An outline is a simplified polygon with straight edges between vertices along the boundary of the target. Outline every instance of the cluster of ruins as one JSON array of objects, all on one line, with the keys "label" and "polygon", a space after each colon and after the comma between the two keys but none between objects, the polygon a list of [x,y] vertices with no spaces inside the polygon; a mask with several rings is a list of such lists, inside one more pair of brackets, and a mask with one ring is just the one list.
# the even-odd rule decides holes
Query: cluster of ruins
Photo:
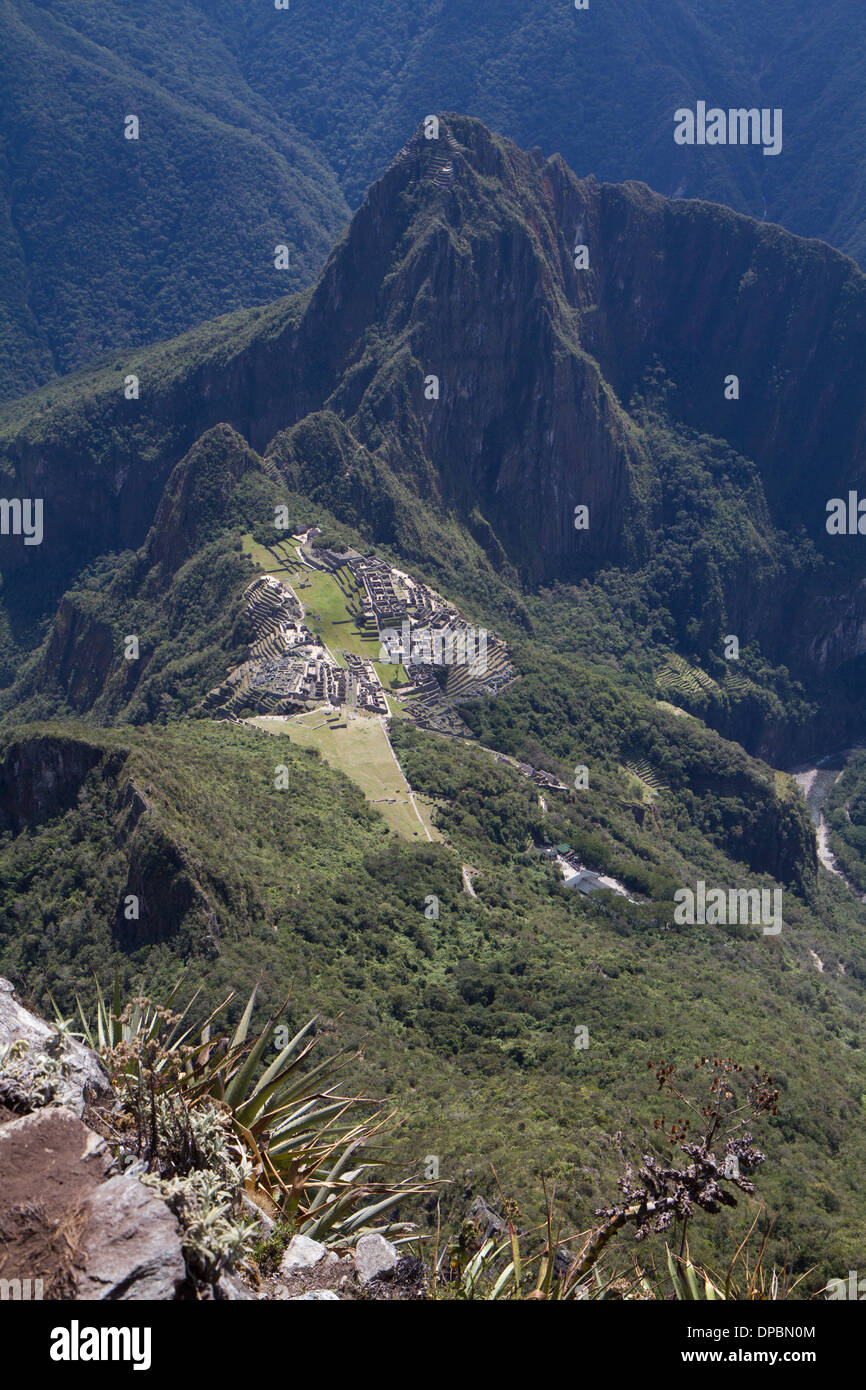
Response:
[{"label": "cluster of ruins", "polygon": [[407,711],[414,720],[450,733],[468,733],[454,707],[484,695],[495,696],[515,675],[505,644],[492,634],[470,627],[456,608],[430,587],[377,557],[364,556],[352,550],[341,553],[326,549],[316,553],[320,563],[334,574],[345,567],[363,595],[361,621],[367,631],[379,634],[381,662],[402,665],[410,682],[399,690],[407,698]]},{"label": "cluster of ruins", "polygon": [[252,636],[246,660],[229,672],[224,682],[206,696],[205,707],[238,718],[242,713],[287,714],[322,705],[348,705],[373,714],[388,714],[387,704],[374,666],[344,652],[345,666],[334,661],[321,640],[305,624],[302,606],[292,591],[273,576],[267,575],[256,578],[247,588],[245,615]]},{"label": "cluster of ruins", "polygon": [[[456,608],[428,586],[373,555],[311,548],[308,533],[299,539],[299,559],[307,570],[331,573],[344,594],[357,632],[375,647],[375,660],[343,650],[339,662],[320,637],[306,625],[303,604],[286,582],[272,575],[259,575],[245,590],[245,616],[251,636],[247,658],[207,695],[203,706],[233,718],[246,714],[290,714],[323,705],[349,708],[373,715],[388,715],[389,708],[374,660],[402,667],[406,680],[394,683],[409,716],[427,727],[465,736],[469,732],[455,708],[462,702],[497,693],[515,676],[504,644],[493,635],[470,628]],[[301,579],[298,592],[309,586]]]}]

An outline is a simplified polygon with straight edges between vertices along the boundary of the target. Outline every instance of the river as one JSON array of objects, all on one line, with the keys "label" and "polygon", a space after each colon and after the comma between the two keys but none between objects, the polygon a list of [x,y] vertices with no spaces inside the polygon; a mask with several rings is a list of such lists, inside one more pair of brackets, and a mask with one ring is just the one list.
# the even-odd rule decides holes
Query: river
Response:
[{"label": "river", "polygon": [[[842,879],[857,896],[862,896],[841,871],[830,847],[828,829],[823,808],[830,793],[842,774],[852,754],[862,749],[862,744],[855,747],[832,751],[812,765],[805,765],[792,769],[791,773],[803,793],[812,822],[815,827],[819,859],[826,869]],[[865,902],[866,895],[862,895]]]}]

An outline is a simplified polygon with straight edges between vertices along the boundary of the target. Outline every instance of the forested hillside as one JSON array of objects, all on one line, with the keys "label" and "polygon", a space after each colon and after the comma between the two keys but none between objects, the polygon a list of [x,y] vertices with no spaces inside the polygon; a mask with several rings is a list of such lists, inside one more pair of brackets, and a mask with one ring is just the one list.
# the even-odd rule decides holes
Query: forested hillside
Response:
[{"label": "forested hillside", "polygon": [[[149,4],[146,11],[102,3],[37,4],[6,0],[0,3],[0,257],[4,270],[0,300],[0,397],[10,397],[117,349],[147,343],[242,305],[264,303],[310,283],[348,215],[348,207],[326,158],[285,118],[275,122],[269,101],[247,87],[219,38],[191,5]],[[129,114],[139,120],[138,139],[125,138]],[[275,269],[275,247],[287,247],[286,269]]]},{"label": "forested hillside", "polygon": [[[17,730],[5,738],[0,769],[0,970],[48,1010],[51,996],[68,1011],[119,972],[124,991],[165,996],[185,966],[184,999],[202,985],[198,1014],[261,980],[258,1017],[265,1018],[292,993],[285,1019],[291,1029],[313,1013],[341,1045],[366,1042],[362,1083],[397,1108],[404,1121],[387,1152],[410,1172],[430,1153],[439,1157],[445,1228],[455,1230],[473,1195],[499,1199],[489,1164],[532,1222],[543,1212],[542,1173],[560,1185],[570,1224],[581,1230],[613,1190],[622,1165],[614,1134],[625,1126],[637,1144],[660,1107],[647,1063],[664,1055],[687,1074],[707,1048],[769,1068],[781,1089],[780,1116],[761,1127],[768,1160],[759,1189],[775,1220],[770,1253],[799,1274],[814,1266],[807,1292],[856,1257],[866,1076],[860,1040],[865,972],[861,923],[831,884],[785,893],[785,931],[775,940],[745,927],[675,926],[670,895],[673,884],[699,872],[713,882],[747,884],[755,875],[708,841],[683,786],[663,790],[645,819],[623,773],[598,765],[590,798],[550,796],[547,815],[526,780],[479,749],[459,747],[395,721],[394,745],[414,786],[437,801],[446,844],[412,846],[395,837],[348,779],[308,752],[254,729],[206,723],[108,731],[66,724]],[[774,805],[759,768],[713,740],[671,753],[667,775],[705,778],[740,779],[752,836]],[[653,896],[635,904],[611,895],[588,899],[563,887],[554,866],[532,847],[546,836],[569,839],[592,862],[621,874]],[[689,1239],[695,1254],[724,1265],[759,1209],[750,1199],[716,1222],[696,1223]],[[274,790],[276,760],[289,767],[290,791]],[[473,864],[475,897],[462,889],[460,862]],[[128,921],[123,906],[133,892],[141,903],[141,919]],[[599,712],[608,698],[602,687],[580,695]],[[600,712],[596,748],[617,726]],[[586,730],[574,727],[572,748],[586,747]],[[718,792],[703,797],[710,827]],[[588,1029],[589,1045],[575,1049],[577,1029]],[[436,920],[424,909],[435,896]]]},{"label": "forested hillside", "polygon": [[[317,1013],[322,1037],[365,1043],[363,1082],[405,1117],[392,1150],[407,1169],[435,1155],[443,1177],[442,1218],[454,1234],[471,1196],[499,1197],[489,1164],[532,1222],[543,1216],[542,1174],[556,1179],[573,1229],[586,1228],[623,1171],[618,1135],[653,1144],[659,1099],[651,1082],[662,1057],[687,1073],[704,1057],[731,1058],[780,1089],[765,1125],[760,1193],[689,1233],[690,1249],[724,1265],[756,1216],[773,1260],[808,1279],[806,1294],[855,1263],[862,1210],[866,908],[843,881],[820,868],[814,831],[785,759],[863,727],[862,561],[855,538],[827,534],[825,499],[856,485],[866,409],[866,278],[842,255],[713,205],[667,200],[640,185],[606,186],[490,133],[478,120],[447,116],[435,141],[417,129],[366,198],[311,291],[242,312],[11,402],[0,416],[0,458],[9,496],[44,496],[44,543],[4,536],[0,684],[0,971],[42,1008],[94,1001],[97,980],[164,998],[181,970],[202,1018],[231,987],[242,997],[259,980],[258,1023],[291,994],[291,1023]],[[213,691],[271,643],[249,626],[252,583],[280,590],[286,651],[326,630],[336,664],[374,612],[327,605],[347,557],[396,577],[401,592],[422,583],[508,646],[507,680],[453,700],[445,732],[414,712],[421,688],[395,679],[377,716],[325,702],[315,677],[290,714],[252,715],[242,692],[227,714]],[[366,719],[419,811],[409,832],[386,819],[397,793],[364,791],[356,759],[335,752]],[[779,922],[682,918],[680,895],[701,884],[780,902]],[[587,896],[561,874],[571,861],[608,881]],[[724,379],[733,355],[743,395],[725,400]],[[591,253],[588,272],[574,264],[578,227]],[[125,398],[124,372],[140,378],[139,399]]]},{"label": "forested hillside", "polygon": [[[848,176],[866,112],[859,48],[851,40],[860,19],[856,0],[830,0],[818,12],[793,0],[758,8],[725,0],[699,11],[680,0],[643,5],[611,0],[577,12],[570,0],[500,0],[495,6],[445,0],[422,6],[391,0],[364,7],[344,0],[295,0],[282,11],[267,0],[159,0],[129,9],[101,0],[3,0],[0,4],[0,253],[11,271],[0,290],[0,396],[12,396],[109,352],[154,340],[241,305],[261,304],[310,282],[352,209],[419,120],[430,111],[459,110],[478,117],[524,146],[562,154],[577,173],[607,180],[641,179],[668,196],[708,198],[827,241],[858,258],[866,255],[866,216],[860,184]],[[783,151],[768,159],[759,148],[678,146],[673,139],[674,111],[697,103],[783,110]],[[123,138],[126,115],[141,119],[138,142]],[[273,268],[276,245],[288,246],[288,269]]]}]

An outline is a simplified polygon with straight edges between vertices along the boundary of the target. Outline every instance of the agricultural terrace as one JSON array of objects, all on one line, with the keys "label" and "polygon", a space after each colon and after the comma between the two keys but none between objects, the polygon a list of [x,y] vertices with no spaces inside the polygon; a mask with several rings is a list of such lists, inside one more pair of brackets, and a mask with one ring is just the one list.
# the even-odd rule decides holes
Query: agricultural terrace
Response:
[{"label": "agricultural terrace", "polygon": [[258,544],[248,535],[243,538],[244,550],[263,571],[281,578],[291,585],[303,607],[307,626],[320,637],[337,665],[346,666],[343,650],[373,663],[383,687],[389,689],[408,680],[404,667],[378,661],[381,643],[374,622],[364,626],[363,615],[364,592],[347,567],[333,573],[308,568],[299,558],[294,539],[283,540],[270,548]]}]

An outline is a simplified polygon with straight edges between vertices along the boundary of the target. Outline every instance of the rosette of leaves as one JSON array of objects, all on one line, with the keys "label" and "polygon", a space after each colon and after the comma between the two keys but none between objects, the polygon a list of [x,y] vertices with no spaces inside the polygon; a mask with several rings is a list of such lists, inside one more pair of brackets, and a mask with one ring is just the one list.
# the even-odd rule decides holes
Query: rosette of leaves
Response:
[{"label": "rosette of leaves", "polygon": [[141,997],[123,1004],[117,980],[110,1003],[97,985],[96,1018],[91,1024],[78,1002],[86,1042],[103,1056],[134,1124],[139,1154],[159,1166],[160,1148],[157,1101],[178,1097],[188,1109],[207,1097],[223,1109],[245,1165],[245,1189],[254,1202],[299,1233],[335,1244],[353,1242],[369,1228],[397,1236],[413,1228],[403,1220],[376,1224],[397,1205],[430,1190],[430,1184],[409,1179],[399,1182],[379,1180],[380,1163],[365,1153],[393,1118],[375,1098],[344,1092],[336,1078],[358,1054],[345,1049],[314,1060],[316,1018],[309,1019],[269,1063],[280,1009],[257,1034],[251,1028],[257,990],[251,993],[236,1028],[230,1033],[214,1025],[235,996],[231,993],[202,1024],[188,1024],[196,993],[179,1014],[171,1011],[183,983],[180,978],[163,1006]]}]

